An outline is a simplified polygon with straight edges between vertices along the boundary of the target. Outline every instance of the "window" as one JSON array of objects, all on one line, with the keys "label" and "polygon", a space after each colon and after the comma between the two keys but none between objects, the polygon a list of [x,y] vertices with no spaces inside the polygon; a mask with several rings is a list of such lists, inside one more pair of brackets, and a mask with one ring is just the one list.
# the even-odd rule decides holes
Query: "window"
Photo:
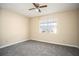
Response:
[{"label": "window", "polygon": [[57,31],[57,25],[56,21],[55,21],[51,19],[46,19],[48,20],[40,20],[40,32],[51,32],[56,33]]}]

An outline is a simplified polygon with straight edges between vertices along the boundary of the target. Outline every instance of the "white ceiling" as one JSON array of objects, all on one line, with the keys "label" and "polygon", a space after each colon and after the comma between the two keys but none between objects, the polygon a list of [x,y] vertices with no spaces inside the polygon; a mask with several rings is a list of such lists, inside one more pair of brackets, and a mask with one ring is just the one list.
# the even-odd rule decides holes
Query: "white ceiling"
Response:
[{"label": "white ceiling", "polygon": [[[35,17],[36,16],[46,15],[46,14],[54,13],[54,12],[66,11],[66,10],[72,10],[72,9],[75,9],[78,8],[79,6],[78,6],[79,4],[76,3],[44,3],[44,4],[46,4],[48,7],[45,8],[41,8],[41,10],[43,12],[40,13],[35,11],[35,10],[31,10],[30,12],[28,9],[35,7],[32,5],[32,3],[0,3],[0,7],[5,8],[19,13],[29,17]],[[43,3],[42,4],[43,4]]]}]

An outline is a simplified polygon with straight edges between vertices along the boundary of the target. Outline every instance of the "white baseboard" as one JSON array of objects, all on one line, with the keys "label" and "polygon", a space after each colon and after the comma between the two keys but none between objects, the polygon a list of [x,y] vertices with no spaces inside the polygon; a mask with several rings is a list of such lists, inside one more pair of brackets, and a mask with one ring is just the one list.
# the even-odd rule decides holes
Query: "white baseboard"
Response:
[{"label": "white baseboard", "polygon": [[32,40],[43,42],[54,44],[62,45],[67,46],[79,48],[79,46],[67,44],[63,44],[54,42],[43,41],[43,40],[31,39]]},{"label": "white baseboard", "polygon": [[0,46],[0,48],[4,48],[15,44],[23,42],[28,40],[30,39],[23,39],[23,40],[12,43],[6,44],[7,45]]},{"label": "white baseboard", "polygon": [[[61,45],[74,47],[79,48],[79,46],[74,45],[64,44],[59,43],[51,42],[40,40],[34,39],[30,39],[31,40],[33,40],[43,42],[47,42],[48,43]],[[30,40],[29,39],[26,39],[20,41],[12,43],[6,45],[0,46],[0,48],[4,48],[15,44],[20,43],[26,41]]]}]

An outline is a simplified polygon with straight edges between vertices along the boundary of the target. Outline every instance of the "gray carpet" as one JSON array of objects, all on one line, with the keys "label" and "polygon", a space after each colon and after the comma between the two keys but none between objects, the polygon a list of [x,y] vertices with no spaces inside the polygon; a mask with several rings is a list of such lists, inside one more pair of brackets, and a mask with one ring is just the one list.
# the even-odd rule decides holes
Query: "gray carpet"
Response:
[{"label": "gray carpet", "polygon": [[79,49],[71,47],[64,46],[53,44],[46,43],[37,41],[29,40],[31,41],[27,41],[13,45],[5,48],[0,49],[0,56],[79,56]]}]

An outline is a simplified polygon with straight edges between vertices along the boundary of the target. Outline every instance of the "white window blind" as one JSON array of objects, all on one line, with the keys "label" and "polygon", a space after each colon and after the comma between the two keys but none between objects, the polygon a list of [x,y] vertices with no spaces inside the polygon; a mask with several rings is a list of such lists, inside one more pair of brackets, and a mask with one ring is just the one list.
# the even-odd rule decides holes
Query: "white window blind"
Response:
[{"label": "white window blind", "polygon": [[56,33],[57,31],[57,23],[53,18],[52,16],[46,16],[48,17],[44,16],[46,17],[41,17],[40,20],[40,32],[51,32]]}]

